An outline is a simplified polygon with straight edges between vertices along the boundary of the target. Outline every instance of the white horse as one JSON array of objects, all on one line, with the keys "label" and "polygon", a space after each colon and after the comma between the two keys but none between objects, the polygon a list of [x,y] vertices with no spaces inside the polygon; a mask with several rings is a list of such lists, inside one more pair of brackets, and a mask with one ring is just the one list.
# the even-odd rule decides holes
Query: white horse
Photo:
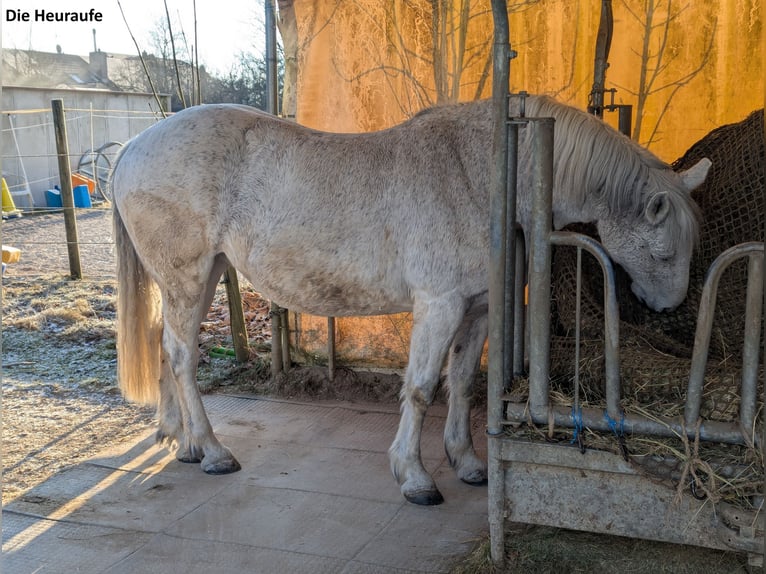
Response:
[{"label": "white horse", "polygon": [[[366,134],[320,133],[243,106],[211,105],[189,108],[144,131],[124,147],[112,175],[119,280],[118,331],[119,381],[127,398],[158,405],[158,441],[176,443],[178,460],[201,463],[203,471],[214,474],[237,471],[240,464],[213,433],[196,385],[198,331],[223,270],[231,263],[266,297],[295,311],[328,316],[354,316],[413,311],[410,358],[401,395],[401,418],[398,432],[389,452],[391,467],[406,499],[417,504],[437,504],[444,500],[420,459],[420,434],[426,408],[431,403],[446,356],[448,360],[449,410],[444,437],[447,456],[460,478],[469,484],[486,482],[486,465],[475,453],[470,434],[469,396],[487,332],[488,200],[492,122],[491,102],[484,101],[433,108],[392,129]],[[709,160],[676,175],[667,165],[594,117],[544,97],[528,97],[527,114],[555,117],[554,225],[558,228],[571,222],[596,222],[606,250],[631,274],[634,292],[655,310],[676,307],[686,295],[690,257],[698,233],[697,210],[688,193],[705,179]],[[528,224],[530,199],[524,175],[530,161],[526,137],[522,129],[518,214],[522,227]]]}]

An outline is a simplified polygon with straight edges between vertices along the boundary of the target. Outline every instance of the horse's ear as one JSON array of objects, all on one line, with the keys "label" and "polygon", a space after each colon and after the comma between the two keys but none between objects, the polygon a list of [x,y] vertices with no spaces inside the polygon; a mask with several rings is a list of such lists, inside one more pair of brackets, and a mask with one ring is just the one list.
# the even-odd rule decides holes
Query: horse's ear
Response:
[{"label": "horse's ear", "polygon": [[656,225],[662,222],[667,216],[671,207],[667,192],[657,192],[650,200],[645,209],[645,215],[650,224]]},{"label": "horse's ear", "polygon": [[712,163],[708,158],[703,158],[689,169],[680,173],[681,179],[684,186],[689,192],[695,189],[704,182]]}]

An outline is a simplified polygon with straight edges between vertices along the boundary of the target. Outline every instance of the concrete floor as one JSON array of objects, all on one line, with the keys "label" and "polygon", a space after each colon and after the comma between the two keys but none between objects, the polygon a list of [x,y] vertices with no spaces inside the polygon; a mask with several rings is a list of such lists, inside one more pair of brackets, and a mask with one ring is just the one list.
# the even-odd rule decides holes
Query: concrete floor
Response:
[{"label": "concrete floor", "polygon": [[[422,453],[426,468],[432,472],[447,502],[437,507],[419,507],[404,501],[390,472],[386,453],[398,425],[397,406],[355,403],[303,403],[247,397],[205,396],[208,413],[218,436],[233,451],[244,468],[228,476],[207,476],[195,465],[182,464],[166,451],[154,445],[153,432],[126,446],[110,450],[57,475],[2,510],[2,573],[206,573],[378,573],[447,572],[456,559],[469,551],[487,530],[486,488],[466,486],[457,479],[446,460],[442,444],[445,407],[432,406],[423,428]],[[483,413],[478,413],[474,441],[484,457]]]}]

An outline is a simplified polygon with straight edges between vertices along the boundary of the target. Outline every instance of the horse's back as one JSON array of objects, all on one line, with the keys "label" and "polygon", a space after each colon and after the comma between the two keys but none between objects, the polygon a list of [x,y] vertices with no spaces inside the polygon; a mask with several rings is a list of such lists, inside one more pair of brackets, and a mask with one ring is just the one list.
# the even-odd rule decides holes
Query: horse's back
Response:
[{"label": "horse's back", "polygon": [[395,128],[368,134],[338,134],[316,131],[240,106],[201,106],[175,115],[137,137],[120,158],[115,175],[114,199],[140,252],[155,259],[158,275],[163,258],[146,254],[160,246],[171,246],[178,265],[200,254],[222,253],[265,294],[277,301],[314,314],[378,314],[409,309],[415,291],[441,292],[457,288],[472,297],[483,288],[482,270],[486,256],[486,203],[479,175],[486,162],[484,149],[467,145],[453,121],[434,114]]},{"label": "horse's back", "polygon": [[143,132],[129,142],[119,159],[113,178],[115,198],[118,203],[130,193],[149,193],[163,196],[169,200],[165,193],[165,186],[184,188],[190,185],[205,187],[196,193],[218,189],[225,178],[233,159],[242,156],[244,145],[244,134],[258,121],[269,121],[269,116],[252,108],[238,105],[206,105],[192,107],[173,115]]}]

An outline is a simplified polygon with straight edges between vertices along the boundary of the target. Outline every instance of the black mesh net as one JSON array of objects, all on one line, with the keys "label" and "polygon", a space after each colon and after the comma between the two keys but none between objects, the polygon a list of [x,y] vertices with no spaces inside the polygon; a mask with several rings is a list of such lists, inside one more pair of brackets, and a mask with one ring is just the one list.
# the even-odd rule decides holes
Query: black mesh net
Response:
[{"label": "black mesh net", "polygon": [[[705,183],[692,194],[703,214],[699,246],[691,263],[689,293],[683,304],[670,313],[654,313],[632,296],[629,278],[621,269],[617,270],[621,341],[620,350],[623,397],[644,406],[663,404],[682,406],[689,375],[689,368],[704,277],[713,260],[730,246],[749,241],[763,241],[764,223],[764,110],[758,110],[741,122],[720,127],[710,133],[673,164],[674,170],[686,170],[705,156],[713,162]],[[747,264],[744,260],[736,263],[724,273],[719,286],[704,392],[703,417],[730,421],[736,416],[743,340]],[[553,337],[551,353],[551,375],[562,381],[570,380],[574,369],[574,344],[576,281],[576,248],[556,247],[553,259]],[[581,385],[586,396],[601,397],[603,385],[603,275],[596,261],[585,253],[583,259],[581,313]],[[594,226],[577,226],[573,230],[596,236]]]}]

